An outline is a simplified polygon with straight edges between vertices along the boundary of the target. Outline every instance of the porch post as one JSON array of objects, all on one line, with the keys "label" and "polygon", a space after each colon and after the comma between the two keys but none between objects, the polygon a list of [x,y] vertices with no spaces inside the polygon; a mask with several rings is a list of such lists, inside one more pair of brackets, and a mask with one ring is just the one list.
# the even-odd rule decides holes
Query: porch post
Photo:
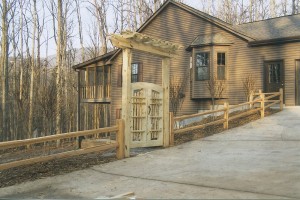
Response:
[{"label": "porch post", "polygon": [[122,119],[124,119],[125,128],[124,131],[125,154],[125,157],[130,157],[130,111],[131,91],[131,68],[132,50],[128,48],[122,49],[123,55],[122,78]]},{"label": "porch post", "polygon": [[164,147],[168,147],[170,144],[170,135],[169,122],[170,124],[169,117],[169,82],[170,58],[164,57],[166,58],[162,58],[162,79],[163,97],[163,139],[163,145]]}]

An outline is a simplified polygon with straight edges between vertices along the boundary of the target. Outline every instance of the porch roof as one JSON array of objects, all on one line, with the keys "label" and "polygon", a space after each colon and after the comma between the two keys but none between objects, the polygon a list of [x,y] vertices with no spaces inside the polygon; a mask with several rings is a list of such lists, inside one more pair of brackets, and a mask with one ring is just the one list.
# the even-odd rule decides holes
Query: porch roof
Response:
[{"label": "porch roof", "polygon": [[197,36],[189,46],[187,49],[187,50],[191,50],[191,48],[196,47],[211,45],[230,45],[234,43],[227,38],[227,37],[220,33],[214,33],[212,34],[205,34]]},{"label": "porch roof", "polygon": [[102,55],[89,60],[83,62],[73,66],[74,71],[75,70],[79,70],[89,65],[94,64],[98,62],[103,61],[103,63],[104,63],[110,59],[117,51],[117,50],[118,49],[114,50]]}]

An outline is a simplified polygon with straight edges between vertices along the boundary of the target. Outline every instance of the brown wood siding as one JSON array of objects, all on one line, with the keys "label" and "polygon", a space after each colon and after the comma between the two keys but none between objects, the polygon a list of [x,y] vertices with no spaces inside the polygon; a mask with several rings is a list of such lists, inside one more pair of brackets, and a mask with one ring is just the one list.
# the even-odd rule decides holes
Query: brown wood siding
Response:
[{"label": "brown wood siding", "polygon": [[[260,47],[248,47],[248,43],[244,40],[231,33],[200,18],[170,3],[159,15],[142,30],[142,33],[147,34],[162,39],[182,44],[186,48],[199,34],[221,33],[234,43],[230,46],[214,46],[214,63],[216,63],[216,55],[217,51],[225,51],[227,54],[227,86],[226,95],[229,99],[229,104],[235,104],[243,102],[246,100],[243,89],[242,82],[246,75],[251,74],[257,78],[256,89],[263,89],[263,65],[265,60],[274,60],[283,59],[285,68],[285,95],[286,105],[295,105],[295,60],[300,58],[300,43],[292,43]],[[206,83],[199,84],[193,81],[191,86],[189,80],[187,82],[184,102],[178,115],[196,113],[198,110],[210,108],[210,99],[203,99],[193,100],[192,97],[199,97],[208,92]],[[134,51],[132,62],[139,62],[143,63],[143,81],[161,85],[161,59],[144,53]],[[194,66],[190,71],[190,57],[194,54],[183,49],[178,52],[178,56],[171,60],[171,75],[179,78],[190,77],[194,77],[194,70]],[[121,88],[117,87],[118,73],[118,66],[122,64],[122,52],[115,58],[112,70],[112,90],[111,94],[112,98],[111,112],[112,124],[115,124],[116,110],[121,108]],[[214,66],[216,71],[216,64]]]},{"label": "brown wood siding", "polygon": [[120,84],[121,86],[120,77],[120,69],[122,65],[122,53],[120,53],[116,58],[112,66],[111,73],[111,78],[112,76],[111,83],[112,87],[111,94],[111,125],[116,124],[117,113],[121,108],[122,107],[121,104],[122,87],[118,87]]},{"label": "brown wood siding", "polygon": [[256,55],[262,57],[262,61],[283,60],[285,80],[284,86],[285,94],[285,104],[289,106],[290,105],[295,105],[295,60],[296,60],[300,58],[300,42],[296,43],[289,43],[278,45],[273,45],[258,47],[254,47],[252,48]]}]

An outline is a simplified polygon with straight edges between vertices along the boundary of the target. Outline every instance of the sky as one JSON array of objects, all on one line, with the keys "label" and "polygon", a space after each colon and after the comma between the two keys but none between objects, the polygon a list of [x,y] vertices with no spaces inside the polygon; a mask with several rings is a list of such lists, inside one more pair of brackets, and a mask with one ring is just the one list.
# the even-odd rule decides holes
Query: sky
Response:
[{"label": "sky", "polygon": [[[88,46],[90,42],[88,40],[87,31],[89,27],[88,23],[90,22],[90,14],[87,10],[86,8],[82,7],[81,9],[83,25],[85,27],[83,28],[84,34],[84,46]],[[55,43],[53,39],[51,39],[48,44],[48,55],[50,56],[56,54],[56,47]],[[189,5],[195,8],[200,9],[200,0],[185,0],[184,2]],[[74,34],[73,37],[73,44],[75,48],[80,48],[79,38],[79,34]],[[46,35],[52,35],[53,33],[53,29],[51,25],[51,23],[49,23],[47,29],[46,27],[47,31],[45,31],[43,35],[44,39],[48,38],[47,37]],[[74,31],[72,32],[76,33],[78,32],[77,29],[78,31],[77,19],[76,19],[73,27]],[[108,20],[112,20],[114,16],[114,14],[112,10],[110,10]],[[46,56],[46,49],[42,48],[41,54],[43,58],[44,57]],[[45,12],[47,12],[47,8],[45,5],[44,8]],[[76,17],[75,13],[74,12],[74,17]],[[44,44],[45,48],[46,44]]]},{"label": "sky", "polygon": [[[83,24],[83,28],[84,44],[85,47],[90,46],[91,43],[88,34],[91,24],[91,15],[87,9],[86,8],[86,4],[81,6],[81,12]],[[222,9],[222,5],[218,5],[218,3],[222,1],[220,0],[184,0],[184,3],[190,6],[200,10],[203,8],[203,4],[207,5],[209,1],[210,2],[215,2],[217,7]],[[73,29],[71,32],[74,34],[72,34],[73,42],[73,47],[78,48],[80,48],[78,30],[78,24],[76,14],[74,11],[73,16],[74,20],[74,24],[72,25]],[[48,55],[52,55],[56,53],[56,46],[54,41],[53,39],[49,42]],[[45,34],[53,35],[53,32],[52,23],[48,23],[47,31],[43,34],[45,40]],[[112,22],[114,18],[114,14],[113,9],[110,9],[108,18],[107,18],[110,23],[108,24],[113,24]],[[46,55],[46,49],[44,48],[41,53],[43,57],[44,56]],[[243,0],[244,4],[248,4],[250,0]],[[276,0],[276,4],[280,4],[283,0]],[[112,34],[113,30],[113,27],[108,27]],[[264,3],[269,4],[269,0],[264,0]],[[289,3],[293,0],[288,0]],[[51,17],[49,17],[48,20],[50,19],[51,22]],[[47,12],[47,8],[43,8],[46,10]],[[140,1],[138,0],[132,0],[135,1]]]}]

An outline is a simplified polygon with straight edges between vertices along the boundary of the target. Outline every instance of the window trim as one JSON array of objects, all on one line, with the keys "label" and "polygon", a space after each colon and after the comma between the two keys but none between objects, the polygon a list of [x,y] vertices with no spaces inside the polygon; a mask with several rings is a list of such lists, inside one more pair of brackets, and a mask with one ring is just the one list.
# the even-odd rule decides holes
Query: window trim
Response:
[{"label": "window trim", "polygon": [[[140,74],[139,75],[140,71],[140,63],[138,62],[135,62],[131,63],[131,83],[139,82],[139,78]],[[135,74],[133,74],[133,65],[137,65],[137,73]],[[133,76],[136,76],[137,81],[133,81]]]},{"label": "window trim", "polygon": [[[132,66],[133,64],[137,64],[138,66],[137,82],[143,82],[143,63],[141,62],[132,62],[130,66],[131,66],[131,79],[131,83],[133,83],[135,82],[132,82],[133,78],[132,80]],[[118,66],[118,73],[117,71],[118,76],[117,83],[117,87],[122,87],[123,75],[123,65],[121,64],[119,65]]]},{"label": "window trim", "polygon": [[[194,59],[195,71],[194,69],[195,75],[195,81],[205,81],[210,80],[211,62],[211,51],[196,51],[194,54]],[[207,68],[208,68],[208,78],[206,79],[198,79],[198,74],[197,59],[197,54],[201,54],[203,53],[207,53],[208,55],[209,60],[208,58],[208,62],[209,61]]]},{"label": "window trim", "polygon": [[[217,69],[216,70],[217,80],[227,80],[227,52],[225,51],[217,51],[216,53],[217,57],[216,62]],[[220,53],[224,53],[225,55],[225,65],[219,65],[218,62],[218,54]],[[218,72],[218,67],[221,66],[225,68],[224,73],[224,77],[225,75],[224,79],[219,79]]]}]

